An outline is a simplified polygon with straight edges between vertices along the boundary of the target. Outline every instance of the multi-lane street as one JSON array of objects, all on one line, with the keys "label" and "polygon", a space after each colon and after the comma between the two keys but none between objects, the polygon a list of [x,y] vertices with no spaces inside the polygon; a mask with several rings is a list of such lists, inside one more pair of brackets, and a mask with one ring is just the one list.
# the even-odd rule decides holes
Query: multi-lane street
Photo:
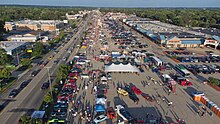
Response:
[{"label": "multi-lane street", "polygon": [[[16,83],[16,84],[11,87],[6,91],[3,93],[1,97],[2,101],[6,100],[10,101],[8,104],[0,114],[0,117],[1,123],[8,124],[12,124],[17,123],[21,116],[27,112],[31,112],[35,109],[39,108],[42,102],[43,98],[47,91],[40,90],[43,83],[48,81],[48,72],[47,68],[50,68],[51,81],[55,79],[55,73],[57,69],[61,63],[66,63],[73,59],[73,55],[75,54],[76,50],[73,50],[68,60],[64,61],[60,60],[58,64],[54,64],[54,60],[60,59],[67,55],[67,52],[70,47],[75,47],[80,41],[80,36],[81,38],[83,33],[82,33],[85,29],[87,22],[91,17],[92,16],[88,16],[85,20],[81,22],[78,27],[78,30],[74,35],[59,51],[49,62],[45,67],[41,69],[41,70],[32,80],[27,87],[22,90],[16,97],[12,99],[8,99],[7,97],[11,89],[18,87],[21,83],[22,82],[30,78],[30,75],[32,71],[37,69],[40,68],[36,66],[31,69],[25,74],[21,77],[19,79]],[[44,56],[44,59],[47,59],[50,55],[51,54]]]}]

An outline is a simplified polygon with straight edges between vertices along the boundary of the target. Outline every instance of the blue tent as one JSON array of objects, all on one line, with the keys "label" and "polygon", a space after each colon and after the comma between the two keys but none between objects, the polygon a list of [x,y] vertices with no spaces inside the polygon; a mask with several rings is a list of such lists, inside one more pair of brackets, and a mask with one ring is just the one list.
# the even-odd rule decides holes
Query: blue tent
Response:
[{"label": "blue tent", "polygon": [[104,105],[100,104],[96,104],[95,109],[96,107],[96,112],[105,112],[105,108]]}]

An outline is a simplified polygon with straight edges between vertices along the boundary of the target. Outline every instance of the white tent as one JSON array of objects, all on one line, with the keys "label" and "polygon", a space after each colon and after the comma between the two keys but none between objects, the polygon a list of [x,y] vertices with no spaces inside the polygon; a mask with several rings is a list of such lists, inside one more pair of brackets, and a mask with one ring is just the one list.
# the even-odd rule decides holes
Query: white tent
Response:
[{"label": "white tent", "polygon": [[117,64],[106,65],[105,68],[105,72],[140,72],[138,68],[137,67],[132,65],[129,63],[125,65],[121,63],[117,65]]},{"label": "white tent", "polygon": [[106,101],[106,99],[104,98],[96,98],[96,104],[100,104],[104,105]]}]

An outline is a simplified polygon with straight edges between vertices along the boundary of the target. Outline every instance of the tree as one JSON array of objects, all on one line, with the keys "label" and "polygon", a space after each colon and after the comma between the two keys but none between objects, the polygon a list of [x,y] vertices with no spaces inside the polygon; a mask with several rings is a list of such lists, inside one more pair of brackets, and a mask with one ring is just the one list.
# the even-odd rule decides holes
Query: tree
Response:
[{"label": "tree", "polygon": [[60,65],[56,74],[57,80],[60,80],[66,78],[67,75],[69,71],[70,67],[67,65],[64,64]]},{"label": "tree", "polygon": [[12,60],[12,56],[7,54],[5,50],[0,48],[0,65],[4,66],[5,65],[11,63]]},{"label": "tree", "polygon": [[24,66],[29,66],[31,63],[32,62],[31,59],[26,58],[22,58],[21,60],[21,64]]},{"label": "tree", "polygon": [[30,116],[24,115],[20,118],[20,120],[21,124],[31,124],[32,120]]},{"label": "tree", "polygon": [[9,69],[8,68],[4,68],[0,70],[0,79],[8,79],[10,77],[11,73]]},{"label": "tree", "polygon": [[51,96],[51,93],[47,93],[44,97],[44,100],[47,104],[52,102],[53,100],[53,96]]},{"label": "tree", "polygon": [[0,20],[0,41],[2,38],[2,34],[6,32],[6,30],[4,28],[4,22]]},{"label": "tree", "polygon": [[38,57],[43,54],[44,47],[42,43],[38,42],[37,42],[34,47],[33,49],[32,56],[34,57]]}]

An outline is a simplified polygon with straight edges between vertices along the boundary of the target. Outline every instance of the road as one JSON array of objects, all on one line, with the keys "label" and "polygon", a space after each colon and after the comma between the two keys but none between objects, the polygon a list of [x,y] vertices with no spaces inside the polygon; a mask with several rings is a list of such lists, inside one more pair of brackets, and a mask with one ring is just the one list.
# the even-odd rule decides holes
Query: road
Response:
[{"label": "road", "polygon": [[[34,109],[39,108],[43,100],[43,98],[46,93],[46,91],[44,91],[40,90],[41,84],[47,81],[48,81],[48,76],[47,69],[44,67],[32,80],[27,87],[22,90],[14,99],[11,99],[11,101],[3,110],[0,114],[0,117],[1,123],[6,124],[12,124],[17,123],[21,116],[26,113],[28,112],[32,112],[33,110]],[[62,63],[64,62],[62,61],[55,65],[54,62],[53,64],[54,60],[64,57],[62,56],[66,56],[67,52],[66,49],[69,49],[70,47],[75,45],[76,41],[80,41],[77,39],[80,39],[82,33],[80,33],[84,30],[87,23],[87,20],[83,22],[82,27],[80,24],[78,31],[66,45],[60,49],[60,50],[54,57],[46,66],[47,67],[51,67],[50,71],[51,75],[54,75],[56,70],[61,62]],[[24,80],[28,78],[28,76],[23,76],[21,80],[23,79]],[[28,71],[27,75],[30,73]],[[71,59],[70,57],[69,61]]]}]

